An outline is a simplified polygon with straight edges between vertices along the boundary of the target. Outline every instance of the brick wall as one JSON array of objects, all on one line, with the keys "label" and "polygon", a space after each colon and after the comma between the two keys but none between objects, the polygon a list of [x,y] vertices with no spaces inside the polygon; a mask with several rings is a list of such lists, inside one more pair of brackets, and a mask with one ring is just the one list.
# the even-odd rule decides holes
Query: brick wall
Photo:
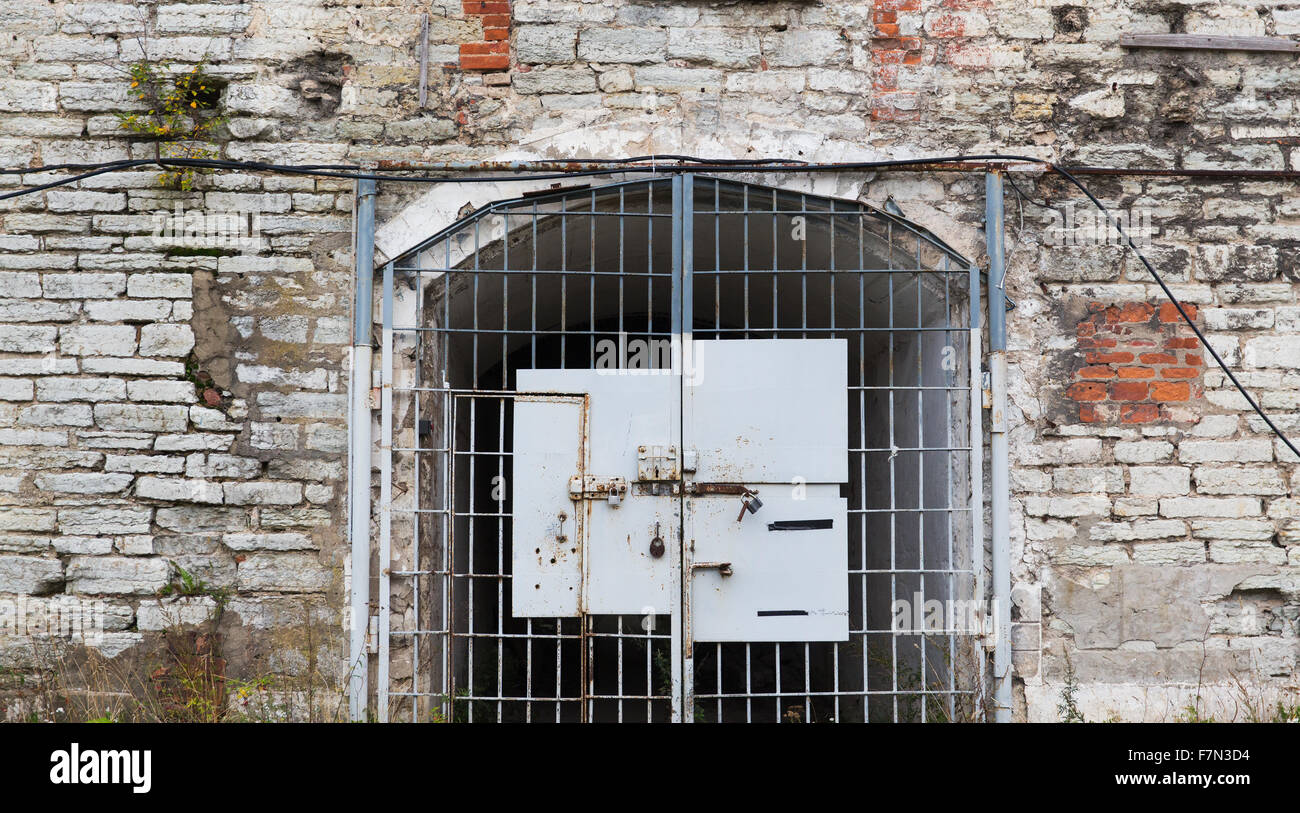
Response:
[{"label": "brick wall", "polygon": [[[398,0],[153,4],[11,0],[0,5],[0,162],[9,167],[151,154],[116,125],[130,84],[115,67],[137,58],[141,31],[151,55],[187,65],[205,55],[227,85],[226,157],[303,163],[380,159],[477,159],[512,151],[558,157],[673,152],[834,160],[974,151],[1028,152],[1081,164],[1242,168],[1300,167],[1290,106],[1300,71],[1286,55],[1129,51],[1117,45],[1122,32],[1300,35],[1296,11],[1193,1],[1168,9],[1112,0],[1084,5],[906,0],[741,3]],[[129,652],[161,625],[160,587],[173,560],[232,593],[227,629],[250,673],[301,662],[285,645],[244,636],[291,627],[303,604],[329,616],[332,633],[319,653],[341,670],[345,548],[342,538],[351,184],[342,181],[252,173],[213,174],[190,193],[164,192],[148,170],[110,174],[0,205],[0,597],[102,596],[111,610],[107,652]],[[1011,395],[1015,649],[1019,715],[1053,720],[1068,671],[1089,717],[1172,718],[1199,693],[1230,710],[1238,676],[1278,693],[1296,687],[1299,539],[1294,462],[1169,315],[1145,271],[1114,246],[1052,243],[1053,219],[1035,203],[1061,208],[1078,197],[1050,178],[1018,177],[1029,202],[1008,188]],[[1300,431],[1300,306],[1295,185],[1270,181],[1112,178],[1092,182],[1110,207],[1147,212],[1158,232],[1149,253],[1224,356],[1288,431]],[[824,191],[897,204],[972,257],[981,256],[982,181],[966,175],[879,174],[820,180]],[[152,211],[258,208],[267,245],[258,253],[186,256],[151,243]],[[9,676],[38,668],[30,641],[0,637],[0,664]],[[424,189],[385,184],[380,220],[395,216]],[[419,106],[419,37],[424,13],[431,15],[427,104]],[[2,686],[8,716],[27,714],[14,680]],[[2,175],[0,189],[48,179]]]}]

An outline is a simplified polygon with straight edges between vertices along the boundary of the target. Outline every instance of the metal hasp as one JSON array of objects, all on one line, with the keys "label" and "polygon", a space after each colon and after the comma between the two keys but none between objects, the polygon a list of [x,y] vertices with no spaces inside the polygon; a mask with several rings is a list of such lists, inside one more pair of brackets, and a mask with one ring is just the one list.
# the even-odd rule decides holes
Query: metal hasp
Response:
[{"label": "metal hasp", "polygon": [[1006,374],[1006,318],[1003,178],[999,171],[986,174],[986,239],[989,262],[989,285],[988,302],[990,349],[989,360],[992,402],[990,418],[991,562],[993,589],[992,603],[993,621],[993,694],[995,722],[1011,722],[1012,687],[1010,633],[1009,459],[1006,414],[1007,397]]}]

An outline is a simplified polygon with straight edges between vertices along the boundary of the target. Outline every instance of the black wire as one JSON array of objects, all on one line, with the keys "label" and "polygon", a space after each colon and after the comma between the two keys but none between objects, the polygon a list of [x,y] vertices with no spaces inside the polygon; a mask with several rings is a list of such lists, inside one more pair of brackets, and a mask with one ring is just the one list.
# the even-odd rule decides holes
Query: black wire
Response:
[{"label": "black wire", "polygon": [[[0,195],[1,201],[65,185],[116,170],[149,165],[206,169],[237,169],[349,179],[425,183],[480,183],[514,181],[524,178],[530,180],[549,180],[621,173],[654,173],[679,169],[681,163],[689,162],[694,170],[713,168],[722,171],[776,172],[859,171],[922,165],[985,161],[999,161],[1039,164],[1060,175],[1083,193],[1107,218],[1150,274],[1204,347],[1247,402],[1279,439],[1300,459],[1300,451],[1266,414],[1211,345],[1164,280],[1109,211],[1078,178],[1056,163],[1038,157],[995,153],[824,164],[803,163],[787,159],[708,159],[678,155],[654,155],[615,159],[586,159],[612,164],[665,160],[679,162],[679,166],[628,166],[616,169],[597,169],[534,173],[522,169],[509,176],[413,176],[395,177],[375,173],[408,171],[401,168],[387,168],[364,172],[355,165],[290,165],[211,159],[139,159],[91,164],[63,164],[29,168],[0,170],[0,174],[26,174],[66,169],[87,170],[77,175]],[[1023,194],[1012,180],[1016,194]]]}]

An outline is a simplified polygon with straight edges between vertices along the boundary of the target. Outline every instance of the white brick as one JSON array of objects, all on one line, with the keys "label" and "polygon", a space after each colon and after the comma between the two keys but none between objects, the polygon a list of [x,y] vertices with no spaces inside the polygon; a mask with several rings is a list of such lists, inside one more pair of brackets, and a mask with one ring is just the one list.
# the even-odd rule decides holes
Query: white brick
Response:
[{"label": "white brick", "polygon": [[52,327],[0,325],[0,351],[22,353],[46,353],[53,352],[55,348],[54,344],[58,329]]},{"label": "white brick", "polygon": [[157,30],[161,33],[215,35],[241,33],[247,28],[252,18],[251,9],[242,6],[207,4],[175,4],[159,6],[157,10]]},{"label": "white brick", "polygon": [[184,357],[193,349],[195,342],[194,333],[188,324],[152,324],[141,327],[140,346],[140,354],[146,356]]},{"label": "white brick", "polygon": [[323,368],[302,371],[261,365],[238,364],[236,368],[236,373],[238,380],[245,383],[268,384],[281,387],[322,390],[326,389],[328,384],[327,371]]},{"label": "white brick", "polygon": [[1272,368],[1300,368],[1300,336],[1269,336],[1248,339],[1245,343],[1244,364],[1249,367]]},{"label": "white brick", "polygon": [[1287,487],[1278,471],[1273,469],[1234,467],[1217,468],[1199,467],[1195,471],[1195,476],[1197,491],[1203,494],[1281,495],[1287,493]]},{"label": "white brick", "polygon": [[106,471],[117,472],[146,473],[166,473],[175,474],[180,473],[184,470],[185,458],[159,455],[120,455],[108,454],[105,458],[104,466]]},{"label": "white brick", "polygon": [[148,274],[133,274],[127,278],[127,294],[132,297],[147,298],[189,298],[192,293],[192,275],[185,273],[152,273]]},{"label": "white brick", "polygon": [[261,462],[254,458],[235,456],[227,454],[192,454],[185,460],[185,472],[188,477],[233,479],[249,479],[257,477],[261,474]]},{"label": "white brick", "polygon": [[167,562],[160,558],[103,556],[74,556],[68,561],[67,580],[71,592],[92,595],[149,595],[157,593],[168,581],[170,567]]},{"label": "white brick", "polygon": [[309,323],[307,317],[298,315],[283,315],[285,316],[270,317],[259,320],[259,329],[264,337],[271,340],[298,343],[303,343],[307,339]]},{"label": "white brick", "polygon": [[84,534],[129,534],[148,533],[153,509],[142,507],[115,507],[89,506],[62,508],[58,509],[58,528],[62,533],[71,535]]},{"label": "white brick", "polygon": [[1114,456],[1117,461],[1125,463],[1151,463],[1164,461],[1170,459],[1174,449],[1173,445],[1165,441],[1122,441],[1116,443],[1114,449]]},{"label": "white brick", "polygon": [[209,596],[184,596],[162,600],[150,599],[141,601],[136,612],[137,628],[143,631],[159,631],[204,624],[215,618],[217,610],[216,601]]},{"label": "white brick", "polygon": [[237,551],[266,550],[272,551],[313,550],[317,547],[309,536],[299,533],[277,533],[271,534],[249,533],[223,534],[222,541],[229,549]]},{"label": "white brick", "polygon": [[238,564],[238,585],[241,590],[287,592],[320,592],[326,590],[332,582],[332,573],[321,564],[314,555],[293,553],[253,553]]},{"label": "white brick", "polygon": [[177,434],[161,435],[156,439],[153,448],[158,451],[192,452],[197,451],[228,451],[233,444],[235,439],[230,435],[222,435],[207,433],[193,433],[189,434]]},{"label": "white brick", "polygon": [[42,280],[43,293],[46,298],[55,299],[110,299],[120,295],[125,291],[126,279],[125,274],[115,273],[90,273],[74,272],[65,274],[45,274]]},{"label": "white brick", "polygon": [[[0,276],[0,291],[5,297],[18,298],[39,298],[42,294],[40,283],[40,274],[33,272],[7,272]],[[38,245],[31,250],[37,249]]]},{"label": "white brick", "polygon": [[1101,457],[1101,441],[1097,438],[1073,438],[1068,440],[1052,441],[1045,441],[1032,445],[1027,445],[1017,450],[1013,458],[1018,465],[1034,466],[1044,465],[1055,466],[1095,462]]},{"label": "white brick", "polygon": [[49,531],[55,529],[56,513],[54,509],[5,506],[0,512],[0,531]]},{"label": "white brick", "polygon": [[1192,536],[1201,539],[1272,541],[1277,528],[1271,521],[1256,519],[1226,519],[1222,520],[1192,520]]},{"label": "white brick", "polygon": [[339,394],[258,392],[257,403],[261,408],[263,417],[310,418],[346,417],[347,409],[346,396]]},{"label": "white brick", "polygon": [[1203,563],[1206,559],[1206,552],[1203,543],[1191,541],[1175,541],[1171,542],[1139,542],[1132,546],[1133,563],[1151,565],[1174,565]]},{"label": "white brick", "polygon": [[184,432],[188,425],[188,408],[183,406],[160,406],[129,404],[97,404],[95,408],[95,421],[100,428],[114,430],[156,432]]},{"label": "white brick", "polygon": [[31,379],[7,377],[0,377],[0,400],[9,401],[29,401],[34,399],[34,385]]},{"label": "white brick", "polygon": [[1273,445],[1267,437],[1257,439],[1242,439],[1227,441],[1203,440],[1184,440],[1179,445],[1179,461],[1191,463],[1216,462],[1268,462],[1273,460]]},{"label": "white brick", "polygon": [[76,319],[80,309],[80,304],[75,302],[42,300],[40,299],[0,299],[0,322],[64,322]]},{"label": "white brick", "polygon": [[224,483],[225,502],[236,505],[266,505],[270,504],[283,505],[291,505],[300,502],[302,498],[302,484],[284,481],[261,481],[257,482]]},{"label": "white brick", "polygon": [[1090,530],[1090,536],[1093,541],[1104,542],[1129,542],[1138,540],[1168,539],[1185,537],[1187,533],[1186,524],[1179,520],[1136,520],[1131,522],[1097,523]]},{"label": "white brick", "polygon": [[1178,497],[1160,499],[1160,515],[1168,517],[1240,517],[1259,516],[1261,509],[1260,500],[1251,498]]},{"label": "white brick", "polygon": [[0,112],[55,112],[57,108],[56,86],[50,83],[5,79],[0,81]]},{"label": "white brick", "polygon": [[121,492],[133,481],[132,474],[120,473],[101,474],[95,473],[57,474],[41,473],[36,476],[34,481],[37,487],[43,491],[62,493],[91,494],[105,494]]},{"label": "white brick", "polygon": [[1165,496],[1184,495],[1189,492],[1190,471],[1184,467],[1134,466],[1129,471],[1131,493],[1135,494]]},{"label": "white brick", "polygon": [[77,325],[60,328],[60,348],[62,353],[80,356],[129,356],[134,354],[136,349],[136,329],[130,326],[110,325]]},{"label": "white brick", "polygon": [[1242,564],[1265,563],[1275,565],[1287,565],[1287,554],[1285,550],[1266,541],[1249,541],[1237,540],[1215,541],[1208,542],[1209,558],[1211,562],[1230,564]]},{"label": "white brick", "polygon": [[93,423],[90,406],[81,404],[37,404],[20,410],[17,421],[19,425],[44,427],[55,426],[89,426]]},{"label": "white brick", "polygon": [[75,378],[52,377],[39,379],[36,386],[37,400],[51,402],[120,400],[126,396],[126,385],[122,379],[106,378]]},{"label": "white brick", "polygon": [[659,62],[663,59],[667,41],[666,33],[659,29],[615,28],[588,28],[580,32],[577,45],[577,54],[579,59],[592,62],[629,64]]},{"label": "white brick", "polygon": [[65,446],[68,442],[68,435],[64,432],[28,430],[0,429],[0,446]]},{"label": "white brick", "polygon": [[519,61],[525,63],[543,63],[562,64],[574,61],[578,32],[576,28],[558,25],[535,26],[531,25],[517,26],[514,33],[516,55]]},{"label": "white brick", "polygon": [[181,403],[191,403],[196,400],[195,387],[193,383],[188,381],[168,380],[134,380],[127,382],[128,397],[133,401]]},{"label": "white brick", "polygon": [[64,580],[63,566],[59,560],[25,556],[5,556],[0,556],[0,593],[32,595],[42,595],[55,592],[62,587]]},{"label": "white brick", "polygon": [[196,405],[190,407],[190,417],[196,428],[206,431],[220,432],[225,431],[242,431],[243,423],[228,421],[225,414],[218,410]]},{"label": "white brick", "polygon": [[1121,492],[1125,489],[1122,469],[1118,467],[1061,467],[1052,472],[1055,490],[1071,493],[1088,493]]},{"label": "white brick", "polygon": [[82,360],[82,371],[87,373],[161,376],[181,376],[185,371],[183,362],[128,358],[100,358],[88,357]]},{"label": "white brick", "polygon": [[103,300],[87,302],[85,306],[87,315],[91,320],[110,322],[151,322],[165,320],[172,312],[172,303],[168,300]]},{"label": "white brick", "polygon": [[1109,498],[1103,496],[1067,497],[1028,497],[1024,499],[1024,511],[1029,516],[1049,516],[1066,518],[1088,516],[1106,516],[1110,514],[1111,504]]},{"label": "white brick", "polygon": [[146,476],[140,478],[136,485],[135,493],[137,497],[169,501],[214,504],[219,504],[223,501],[221,484],[203,480],[197,480]]},{"label": "white brick", "polygon": [[77,213],[88,212],[112,212],[123,211],[126,207],[126,196],[121,193],[99,192],[75,190],[52,190],[46,193],[48,211]]}]

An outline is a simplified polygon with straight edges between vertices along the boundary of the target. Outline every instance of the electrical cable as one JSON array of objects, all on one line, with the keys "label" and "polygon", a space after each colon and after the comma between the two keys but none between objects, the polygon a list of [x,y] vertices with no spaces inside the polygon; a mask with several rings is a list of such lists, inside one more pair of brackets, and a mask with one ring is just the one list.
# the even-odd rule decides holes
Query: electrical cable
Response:
[{"label": "electrical cable", "polygon": [[[118,170],[150,165],[202,169],[236,169],[348,179],[422,183],[495,183],[525,180],[550,180],[622,173],[654,173],[684,169],[765,173],[780,172],[868,171],[910,166],[990,162],[1037,164],[1059,175],[1085,195],[1122,237],[1125,244],[1138,258],[1200,342],[1241,395],[1278,438],[1300,459],[1300,450],[1267,415],[1211,345],[1170,288],[1115,217],[1069,169],[1037,156],[982,154],[819,164],[788,159],[709,159],[680,155],[652,155],[613,159],[583,159],[553,163],[599,163],[628,166],[539,172],[521,166],[508,176],[394,176],[385,173],[419,171],[400,167],[365,168],[347,164],[292,165],[211,159],[135,159],[89,164],[58,164],[39,167],[0,169],[2,175],[74,170],[79,174],[0,195],[1,201],[62,186]],[[1124,169],[1088,167],[1079,170],[1123,174]],[[678,161],[676,165],[657,164],[661,160]],[[470,168],[443,171],[469,172]],[[1024,195],[1012,180],[1017,195]]]}]

